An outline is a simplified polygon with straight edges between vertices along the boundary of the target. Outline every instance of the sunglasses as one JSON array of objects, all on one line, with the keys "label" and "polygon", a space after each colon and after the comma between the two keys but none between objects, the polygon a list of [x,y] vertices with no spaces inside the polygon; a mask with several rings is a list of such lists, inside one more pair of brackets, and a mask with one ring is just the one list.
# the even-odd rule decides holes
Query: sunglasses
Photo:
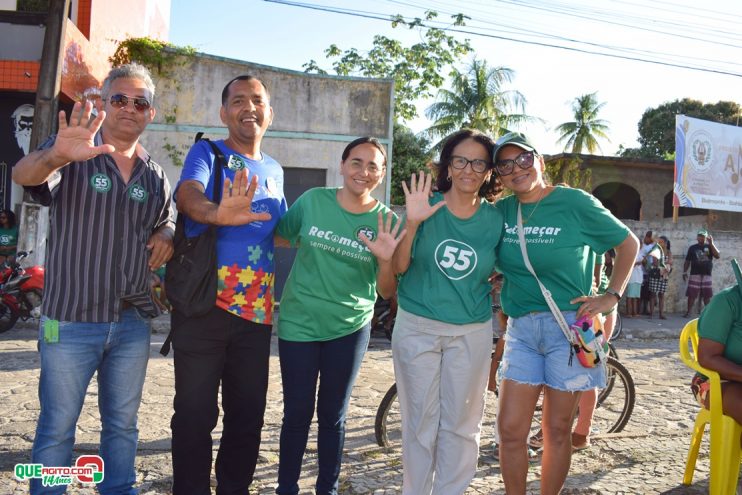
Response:
[{"label": "sunglasses", "polygon": [[452,155],[451,160],[451,166],[456,169],[462,170],[465,169],[468,164],[471,164],[472,171],[479,173],[485,172],[489,164],[487,160],[478,159],[470,160],[462,156]]},{"label": "sunglasses", "polygon": [[495,168],[500,176],[504,176],[512,174],[517,163],[519,168],[525,170],[533,167],[535,154],[533,151],[524,151],[513,159],[501,160],[496,161]]},{"label": "sunglasses", "polygon": [[143,112],[147,110],[151,107],[151,103],[147,98],[143,97],[133,97],[122,94],[115,94],[110,97],[110,103],[113,107],[118,109],[122,109],[127,107],[130,101],[132,101],[135,109],[139,112]]}]

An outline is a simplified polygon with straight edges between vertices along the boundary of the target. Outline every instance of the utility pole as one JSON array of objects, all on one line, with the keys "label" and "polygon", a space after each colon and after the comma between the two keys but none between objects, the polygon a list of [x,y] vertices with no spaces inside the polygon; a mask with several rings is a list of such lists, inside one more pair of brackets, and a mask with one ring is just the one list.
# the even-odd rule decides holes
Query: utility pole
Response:
[{"label": "utility pole", "polygon": [[[56,131],[59,96],[61,89],[61,74],[64,56],[65,23],[70,6],[70,0],[50,0],[49,5],[36,94],[34,118],[29,150],[34,151],[41,141]],[[22,206],[18,250],[33,251],[27,263],[41,264],[44,260],[48,227],[48,209],[35,202],[26,190]]]}]

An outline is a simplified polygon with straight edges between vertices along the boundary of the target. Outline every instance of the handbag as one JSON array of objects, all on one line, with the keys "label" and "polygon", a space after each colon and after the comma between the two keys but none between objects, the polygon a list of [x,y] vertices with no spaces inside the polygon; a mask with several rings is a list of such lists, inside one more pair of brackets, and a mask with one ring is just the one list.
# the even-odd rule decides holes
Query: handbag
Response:
[{"label": "handbag", "polygon": [[[217,226],[209,225],[203,233],[194,237],[187,237],[185,229],[185,215],[178,212],[173,242],[175,252],[166,265],[165,279],[168,299],[174,309],[186,317],[195,317],[204,315],[215,306],[217,291]],[[222,179],[221,169],[225,167],[226,161],[220,149],[208,139],[204,139],[211,147],[215,154],[213,197],[212,201],[217,204],[221,202]],[[161,349],[160,354],[167,355],[169,350],[173,327]]]},{"label": "handbag", "polygon": [[521,208],[520,203],[517,212],[517,227],[523,260],[526,267],[536,280],[547,303],[565,337],[571,346],[570,359],[571,365],[572,356],[576,354],[579,362],[583,367],[592,368],[605,361],[608,350],[608,345],[602,330],[595,331],[592,324],[592,319],[586,316],[579,318],[573,325],[569,325],[559,309],[550,292],[539,279],[532,266],[528,257],[525,236],[523,230]]}]

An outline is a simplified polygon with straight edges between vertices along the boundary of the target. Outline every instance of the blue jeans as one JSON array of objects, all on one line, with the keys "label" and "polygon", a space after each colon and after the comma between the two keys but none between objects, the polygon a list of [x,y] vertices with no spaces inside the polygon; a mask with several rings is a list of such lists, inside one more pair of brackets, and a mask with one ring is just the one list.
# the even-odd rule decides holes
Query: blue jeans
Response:
[{"label": "blue jeans", "polygon": [[[39,394],[41,409],[32,450],[32,462],[50,466],[70,466],[75,463],[72,457],[76,424],[80,414],[87,389],[93,375],[97,371],[99,410],[102,424],[99,454],[104,460],[104,480],[96,487],[101,494],[136,494],[134,463],[138,440],[137,417],[150,349],[150,319],[141,317],[136,309],[131,308],[121,312],[121,322],[99,323],[59,322],[58,343],[47,343],[44,339],[44,325],[48,318],[41,317],[39,347],[41,355],[41,367]],[[43,487],[40,479],[32,479],[31,494],[62,494],[67,486]]]},{"label": "blue jeans", "polygon": [[[346,413],[353,385],[367,348],[370,336],[370,325],[366,325],[354,333],[334,340],[313,342],[295,342],[279,339],[279,354],[283,389],[284,413],[280,439],[280,450],[277,495],[295,495],[299,493],[298,482],[309,431],[315,408],[315,395],[317,399],[318,435],[318,476],[316,482],[316,495],[336,495],[344,442]],[[316,387],[319,376],[319,393]]]}]

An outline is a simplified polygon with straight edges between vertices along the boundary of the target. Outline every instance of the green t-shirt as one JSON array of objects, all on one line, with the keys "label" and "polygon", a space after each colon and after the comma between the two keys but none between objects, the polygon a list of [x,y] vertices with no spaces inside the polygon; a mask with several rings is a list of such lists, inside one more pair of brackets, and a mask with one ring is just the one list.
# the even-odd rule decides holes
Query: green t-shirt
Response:
[{"label": "green t-shirt", "polygon": [[699,337],[712,340],[725,346],[724,357],[737,364],[742,366],[742,297],[738,284],[721,291],[714,296],[702,312],[698,324],[698,331]]},{"label": "green t-shirt", "polygon": [[15,255],[16,251],[18,236],[18,226],[10,228],[4,228],[0,227],[0,255],[5,256]]},{"label": "green t-shirt", "polygon": [[[540,280],[551,293],[561,311],[575,311],[579,305],[569,303],[573,298],[589,294],[593,280],[594,256],[590,252],[602,253],[624,241],[629,234],[629,229],[618,220],[593,196],[581,190],[556,186],[552,192],[541,200],[541,204],[524,204],[522,208],[523,219],[529,221],[523,226],[529,259]],[[503,213],[505,224],[503,238],[498,249],[498,270],[505,275],[501,298],[503,311],[510,316],[519,317],[531,312],[546,312],[550,311],[536,280],[527,269],[523,261],[517,229],[518,198],[514,195],[498,201],[497,206]]]},{"label": "green t-shirt", "polygon": [[[492,316],[490,286],[487,278],[493,273],[496,257],[496,247],[502,235],[503,222],[501,213],[491,204],[482,200],[477,212],[468,219],[458,219],[444,206],[418,227],[412,247],[410,266],[401,278],[398,288],[399,306],[407,312],[430,319],[459,325],[488,321]],[[443,200],[442,193],[435,193],[430,200],[431,205]]]},{"label": "green t-shirt", "polygon": [[299,248],[281,298],[278,326],[278,337],[285,340],[303,342],[331,340],[353,333],[371,320],[376,296],[377,260],[357,235],[362,232],[372,240],[377,234],[378,212],[388,213],[389,209],[380,202],[368,212],[356,214],[344,210],[336,200],[337,188],[313,188],[301,195],[282,218],[277,229],[278,234]]}]

